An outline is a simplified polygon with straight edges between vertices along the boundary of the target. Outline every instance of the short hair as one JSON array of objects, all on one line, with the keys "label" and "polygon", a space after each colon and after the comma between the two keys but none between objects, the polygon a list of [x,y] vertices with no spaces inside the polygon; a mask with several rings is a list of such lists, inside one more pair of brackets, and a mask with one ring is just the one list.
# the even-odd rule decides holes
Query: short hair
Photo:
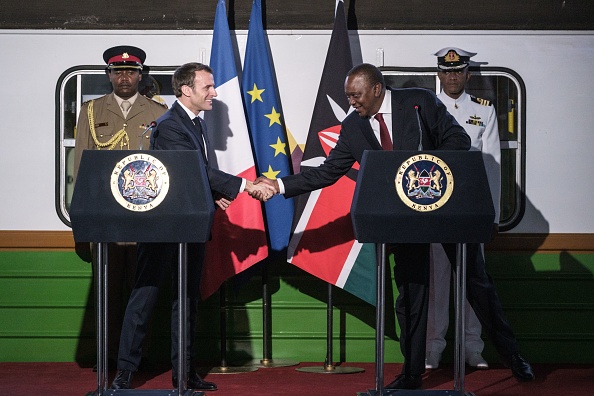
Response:
[{"label": "short hair", "polygon": [[367,63],[363,63],[353,67],[347,74],[347,78],[352,75],[361,76],[372,86],[379,82],[382,86],[382,89],[385,89],[385,81],[383,75],[379,69],[375,66],[371,64]]},{"label": "short hair", "polygon": [[207,65],[201,63],[195,62],[191,62],[183,65],[176,69],[173,74],[172,79],[172,86],[173,92],[176,97],[182,97],[182,92],[181,90],[182,86],[186,85],[192,88],[194,87],[195,72],[200,71],[205,71],[213,75],[213,70]]}]

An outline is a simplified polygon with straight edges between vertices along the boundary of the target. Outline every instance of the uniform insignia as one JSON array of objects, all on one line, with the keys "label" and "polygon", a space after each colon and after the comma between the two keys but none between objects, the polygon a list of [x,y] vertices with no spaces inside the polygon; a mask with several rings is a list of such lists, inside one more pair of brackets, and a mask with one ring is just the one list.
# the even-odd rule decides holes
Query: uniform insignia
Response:
[{"label": "uniform insignia", "polygon": [[104,126],[108,126],[110,124],[107,122],[103,122],[101,123],[97,123],[95,124],[95,128],[104,127]]},{"label": "uniform insignia", "polygon": [[122,55],[123,60],[124,59],[128,59],[130,57],[128,53],[126,52],[125,51]]},{"label": "uniform insignia", "polygon": [[457,62],[461,59],[460,58],[456,51],[450,50],[445,56],[444,58],[446,62]]},{"label": "uniform insignia", "polygon": [[167,104],[163,98],[157,95],[155,96],[152,97],[154,98],[151,98],[152,101],[158,104],[166,109],[168,109],[168,108]]},{"label": "uniform insignia", "polygon": [[491,101],[486,99],[478,98],[471,95],[471,100],[474,102],[484,106],[489,106],[491,105]]},{"label": "uniform insignia", "polygon": [[396,189],[399,197],[405,205],[414,210],[421,212],[433,211],[439,209],[446,204],[452,194],[454,186],[454,179],[450,169],[444,161],[434,155],[426,154],[421,154],[411,157],[406,160],[399,166],[395,181]]},{"label": "uniform insignia", "polygon": [[482,118],[475,115],[474,116],[470,116],[466,123],[467,124],[478,126],[482,126],[481,127],[485,126],[484,122],[480,119]]},{"label": "uniform insignia", "polygon": [[165,198],[169,189],[169,175],[165,166],[155,157],[151,155],[137,153],[128,155],[118,162],[112,171],[110,180],[112,195],[119,204],[130,211],[139,212],[144,212],[153,209],[159,205]]},{"label": "uniform insignia", "polygon": [[150,100],[150,101],[158,104],[166,109],[168,109],[168,107],[165,101],[161,96],[157,95],[155,95],[151,97],[144,95],[142,95],[146,98]]}]

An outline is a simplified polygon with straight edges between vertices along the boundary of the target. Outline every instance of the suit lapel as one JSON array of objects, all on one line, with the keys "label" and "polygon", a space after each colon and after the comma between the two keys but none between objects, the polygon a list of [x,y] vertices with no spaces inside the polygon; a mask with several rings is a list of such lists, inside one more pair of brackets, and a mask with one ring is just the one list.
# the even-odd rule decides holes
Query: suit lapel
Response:
[{"label": "suit lapel", "polygon": [[128,120],[136,116],[142,112],[142,109],[145,104],[143,100],[143,96],[139,94],[129,112],[127,118]]},{"label": "suit lapel", "polygon": [[183,128],[186,133],[190,138],[197,149],[201,151],[204,158],[206,160],[204,144],[202,137],[199,137],[197,128],[182,107],[181,107],[176,100],[171,109],[173,114]]},{"label": "suit lapel", "polygon": [[123,120],[124,120],[124,117],[121,109],[116,100],[113,92],[108,95],[108,96],[105,101],[107,110]]},{"label": "suit lapel", "polygon": [[371,126],[369,118],[364,118],[357,116],[357,121],[359,124],[359,129],[362,131],[363,135],[371,147],[375,150],[383,150],[375,135]]},{"label": "suit lapel", "polygon": [[392,119],[392,131],[393,149],[396,150],[401,148],[403,143],[402,139],[403,137],[403,132],[402,128],[405,122],[404,115],[404,110],[402,102],[402,98],[397,91],[391,90],[391,97]]},{"label": "suit lapel", "polygon": [[209,143],[208,133],[205,121],[201,118],[199,118],[202,132],[202,136],[204,140],[203,143],[206,144],[206,148],[202,147],[207,154],[205,159],[211,158],[215,158],[216,154],[212,148],[213,146]]}]

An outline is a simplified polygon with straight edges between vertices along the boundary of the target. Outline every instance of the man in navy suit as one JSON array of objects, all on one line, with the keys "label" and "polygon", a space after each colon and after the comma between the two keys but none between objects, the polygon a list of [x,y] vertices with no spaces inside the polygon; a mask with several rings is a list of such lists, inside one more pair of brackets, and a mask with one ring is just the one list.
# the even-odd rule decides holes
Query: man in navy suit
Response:
[{"label": "man in navy suit", "polygon": [[[226,173],[209,166],[209,159],[214,159],[215,153],[208,141],[203,120],[197,115],[202,111],[212,110],[212,101],[216,95],[212,68],[199,63],[188,63],[178,68],[173,74],[172,87],[177,100],[167,112],[157,120],[157,125],[151,137],[151,150],[197,150],[201,152],[204,164],[215,203],[224,211],[239,193],[245,191],[254,196],[258,190],[258,198],[266,201],[272,194],[264,185],[254,186],[252,182]],[[138,243],[136,282],[127,306],[121,333],[118,360],[118,372],[112,384],[112,389],[130,389],[133,373],[138,369],[142,355],[141,348],[156,301],[161,283],[170,275],[174,283],[172,301],[171,335],[172,383],[175,388],[178,383],[178,314],[177,281],[178,243]],[[193,366],[193,342],[195,338],[197,307],[199,292],[198,288],[204,255],[204,243],[188,243],[188,259],[187,280],[188,314],[187,349],[186,354],[188,373],[187,387],[191,389],[206,390],[217,390],[216,384],[204,381],[196,372]]]},{"label": "man in navy suit", "polygon": [[[469,150],[470,138],[431,91],[417,88],[401,89],[387,89],[381,71],[371,64],[360,64],[349,71],[345,83],[345,93],[354,111],[343,120],[339,139],[323,164],[300,173],[272,181],[260,178],[255,182],[272,184],[276,191],[290,197],[331,185],[350,170],[354,162],[360,162],[364,151],[385,149],[402,150],[418,150],[421,144],[424,150]],[[429,275],[429,244],[398,244],[393,247],[396,265],[394,275],[399,292],[396,304],[396,312],[401,331],[400,344],[404,360],[402,372],[386,389],[415,389],[421,387],[421,376],[425,370],[425,344],[427,317]],[[379,113],[383,119],[388,136],[382,137],[380,122],[376,117]]]}]

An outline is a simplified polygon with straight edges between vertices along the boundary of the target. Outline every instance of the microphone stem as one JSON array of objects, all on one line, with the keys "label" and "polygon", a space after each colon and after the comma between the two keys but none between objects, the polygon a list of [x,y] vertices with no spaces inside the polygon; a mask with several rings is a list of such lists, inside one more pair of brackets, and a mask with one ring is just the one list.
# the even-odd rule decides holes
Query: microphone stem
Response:
[{"label": "microphone stem", "polygon": [[153,120],[145,129],[141,135],[140,140],[139,150],[143,150],[143,144],[145,136],[148,131],[152,130],[155,125],[156,125],[154,121]]},{"label": "microphone stem", "polygon": [[418,124],[419,130],[419,141],[418,150],[421,151],[423,150],[422,139],[422,131],[419,114],[418,110],[418,106],[415,106],[415,110]]}]

